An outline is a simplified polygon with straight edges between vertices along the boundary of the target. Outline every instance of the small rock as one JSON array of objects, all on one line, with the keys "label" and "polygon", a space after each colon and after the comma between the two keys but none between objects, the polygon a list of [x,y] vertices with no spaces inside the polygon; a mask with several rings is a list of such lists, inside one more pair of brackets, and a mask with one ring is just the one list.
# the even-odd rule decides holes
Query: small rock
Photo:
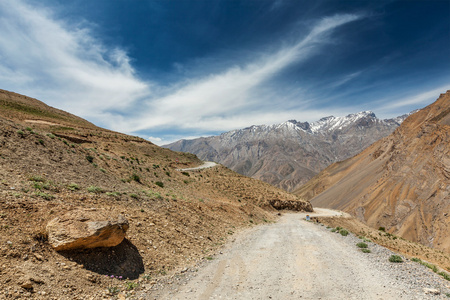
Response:
[{"label": "small rock", "polygon": [[34,255],[36,258],[37,259],[41,261],[44,259],[43,256],[37,253],[34,253]]},{"label": "small rock", "polygon": [[33,287],[32,283],[29,281],[26,282],[21,284],[20,286],[25,289],[32,289]]},{"label": "small rock", "polygon": [[429,294],[438,295],[440,294],[440,291],[436,289],[428,288],[423,288],[423,292],[424,290],[425,294]]},{"label": "small rock", "polygon": [[188,271],[188,268],[185,268],[181,270],[181,273],[184,273]]}]

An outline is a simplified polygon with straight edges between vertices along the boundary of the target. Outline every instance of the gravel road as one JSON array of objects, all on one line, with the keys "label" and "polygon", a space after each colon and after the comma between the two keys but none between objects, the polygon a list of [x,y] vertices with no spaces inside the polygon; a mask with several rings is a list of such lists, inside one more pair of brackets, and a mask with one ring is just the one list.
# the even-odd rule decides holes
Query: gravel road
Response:
[{"label": "gravel road", "polygon": [[213,162],[204,162],[204,164],[200,166],[191,168],[179,169],[176,170],[178,171],[190,171],[203,169],[213,167],[217,165],[217,163]]},{"label": "gravel road", "polygon": [[[450,283],[423,266],[408,260],[403,263],[390,263],[388,259],[392,251],[369,242],[369,248],[373,253],[364,254],[355,245],[361,240],[351,234],[347,236],[332,232],[323,226],[304,220],[305,214],[288,213],[282,216],[277,223],[255,227],[238,235],[234,241],[211,260],[197,270],[189,270],[183,274],[175,277],[164,289],[148,291],[144,298],[149,299],[312,299],[450,299],[446,294],[450,292]],[[429,294],[427,288],[439,291],[439,295]],[[331,213],[324,210],[318,211],[323,216]],[[332,211],[331,214],[340,214]]]}]

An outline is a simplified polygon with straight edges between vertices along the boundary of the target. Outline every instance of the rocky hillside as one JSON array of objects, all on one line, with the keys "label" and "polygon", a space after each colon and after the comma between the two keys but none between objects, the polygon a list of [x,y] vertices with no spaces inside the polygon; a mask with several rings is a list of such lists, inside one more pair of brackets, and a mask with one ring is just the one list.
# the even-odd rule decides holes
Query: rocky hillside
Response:
[{"label": "rocky hillside", "polygon": [[[0,299],[21,298],[62,299],[100,299],[113,296],[121,298],[140,286],[153,284],[161,276],[168,276],[195,265],[199,260],[205,259],[239,229],[274,220],[276,211],[273,206],[290,207],[296,202],[296,208],[311,210],[311,205],[295,196],[260,181],[240,175],[222,166],[202,170],[181,172],[176,170],[202,164],[196,156],[158,147],[143,139],[103,129],[73,115],[50,107],[35,99],[6,91],[0,90],[0,285]],[[79,250],[71,249],[78,242],[62,246],[58,244],[63,239],[80,238],[84,231],[109,240],[95,244],[105,247],[92,249],[85,245]],[[99,231],[102,226],[107,231]]]},{"label": "rocky hillside", "polygon": [[291,120],[280,124],[268,126],[262,125],[224,133],[219,136],[215,136],[190,140],[183,140],[164,146],[173,150],[196,154],[199,158],[218,162],[239,173],[259,179],[288,191],[294,190],[298,188],[330,164],[350,157],[357,154],[377,140],[388,135],[399,126],[407,115],[393,119],[385,120],[378,119],[373,112],[367,111],[342,117],[327,117],[312,123]]},{"label": "rocky hillside", "polygon": [[388,232],[450,253],[450,90],[438,97],[437,101],[407,118],[391,135],[378,141],[356,156],[328,167],[295,192],[298,196],[310,199],[314,206],[334,208],[346,211],[375,228],[385,227]]}]

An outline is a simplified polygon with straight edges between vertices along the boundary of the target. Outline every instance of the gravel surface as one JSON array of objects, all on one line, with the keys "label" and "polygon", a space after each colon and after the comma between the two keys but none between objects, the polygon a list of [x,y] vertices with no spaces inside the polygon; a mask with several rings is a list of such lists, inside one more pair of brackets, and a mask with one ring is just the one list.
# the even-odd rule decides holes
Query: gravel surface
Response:
[{"label": "gravel surface", "polygon": [[176,170],[178,171],[190,171],[204,169],[213,167],[217,165],[217,163],[213,162],[204,162],[204,164],[200,166],[191,168],[179,169]]},{"label": "gravel surface", "polygon": [[304,220],[305,214],[284,214],[277,223],[256,227],[238,235],[235,240],[211,260],[205,262],[197,269],[185,269],[183,273],[171,277],[163,283],[153,283],[137,296],[146,299],[362,299],[450,299],[450,282],[420,264],[404,259],[404,263],[392,263],[388,261],[393,252],[368,241],[370,253],[362,253],[356,245],[362,240],[351,234],[345,236],[332,232],[324,226]]}]

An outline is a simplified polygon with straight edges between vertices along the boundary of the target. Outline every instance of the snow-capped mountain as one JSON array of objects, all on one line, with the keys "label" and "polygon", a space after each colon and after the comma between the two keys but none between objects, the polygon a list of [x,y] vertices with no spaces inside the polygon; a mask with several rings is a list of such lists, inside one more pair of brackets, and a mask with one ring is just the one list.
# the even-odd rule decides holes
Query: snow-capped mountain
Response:
[{"label": "snow-capped mountain", "polygon": [[262,180],[290,191],[300,186],[330,164],[334,162],[346,159],[358,153],[377,140],[388,135],[396,129],[409,114],[392,119],[380,120],[372,111],[365,111],[341,117],[328,116],[313,123],[290,120],[279,124],[269,125],[255,125],[242,129],[226,132],[221,135],[191,140],[182,140],[163,146],[172,150],[193,153],[203,160],[212,160],[220,163],[239,173]]}]

